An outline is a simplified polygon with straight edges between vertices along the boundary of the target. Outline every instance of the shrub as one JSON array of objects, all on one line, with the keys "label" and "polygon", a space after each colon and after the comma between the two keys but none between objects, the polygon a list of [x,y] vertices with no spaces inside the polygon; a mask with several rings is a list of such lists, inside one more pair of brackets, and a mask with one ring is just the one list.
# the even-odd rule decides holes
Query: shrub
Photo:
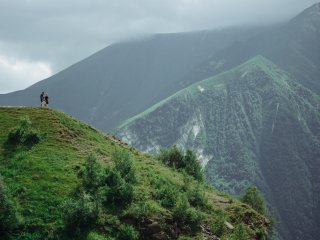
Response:
[{"label": "shrub", "polygon": [[99,208],[97,203],[93,201],[91,196],[83,193],[78,199],[70,199],[64,202],[63,207],[62,205],[63,218],[66,230],[71,235],[79,237],[85,235],[87,235],[89,230],[94,226],[97,220],[99,212]]},{"label": "shrub", "polygon": [[39,132],[36,130],[31,128],[32,123],[28,116],[24,116],[26,117],[21,118],[19,122],[19,126],[18,126],[10,131],[7,138],[7,143],[12,144],[18,144],[33,145],[39,143],[41,139]]},{"label": "shrub", "polygon": [[0,236],[6,233],[7,233],[18,226],[18,220],[14,206],[10,198],[3,180],[2,176],[0,174]]},{"label": "shrub", "polygon": [[243,224],[240,224],[236,226],[232,235],[231,236],[231,240],[246,240],[250,239],[250,238],[246,230],[246,229]]},{"label": "shrub", "polygon": [[185,168],[184,156],[181,150],[179,149],[174,145],[172,148],[166,149],[162,149],[160,154],[158,157],[162,162],[171,167],[179,169],[181,168]]},{"label": "shrub", "polygon": [[121,176],[126,182],[131,183],[136,183],[135,172],[133,165],[133,163],[131,159],[131,155],[126,151],[122,150],[123,151],[117,150],[113,155],[113,160],[115,164],[115,170],[119,172]]},{"label": "shrub", "polygon": [[163,163],[169,166],[174,168],[183,170],[195,179],[199,181],[203,181],[204,177],[203,176],[203,170],[202,172],[201,166],[195,155],[191,150],[187,150],[186,154],[184,155],[182,151],[175,146],[173,146],[173,147],[169,149],[161,150],[161,152],[159,156],[158,157]]},{"label": "shrub", "polygon": [[104,196],[105,194],[105,199],[104,203],[106,207],[124,208],[125,207],[131,203],[133,199],[133,185],[129,183],[128,183],[122,178],[120,173],[117,171],[113,169],[107,169],[106,172],[105,184],[106,184],[103,188]]},{"label": "shrub", "polygon": [[189,200],[190,205],[194,207],[198,207],[204,210],[209,208],[211,206],[208,204],[208,200],[206,196],[204,191],[197,189],[192,188],[194,189],[189,189],[187,192],[188,202]]},{"label": "shrub", "polygon": [[125,224],[120,227],[119,232],[117,239],[120,240],[137,240],[139,236],[137,232],[134,228],[133,226]]},{"label": "shrub", "polygon": [[105,198],[104,203],[106,207],[124,208],[128,206],[133,200],[133,194],[134,190],[133,185],[136,181],[135,175],[135,171],[131,157],[126,151],[121,151],[117,150],[113,156],[113,160],[115,164],[114,168],[107,168],[106,171],[104,182],[105,185],[102,190],[104,192]]},{"label": "shrub", "polygon": [[171,183],[164,180],[159,180],[156,186],[155,196],[157,200],[159,200],[161,205],[166,208],[172,208],[176,205],[177,201],[177,197],[179,194],[179,192],[176,186]]},{"label": "shrub", "polygon": [[177,203],[177,204],[173,210],[173,215],[176,220],[181,227],[187,227],[194,233],[198,231],[200,227],[202,220],[204,220],[204,215],[202,212],[198,211],[190,206],[187,199],[186,198],[182,196]]},{"label": "shrub", "polygon": [[245,194],[239,199],[244,203],[245,203],[249,205],[258,212],[264,215],[265,215],[267,211],[266,209],[266,205],[261,193],[259,191],[255,186],[250,186],[246,189]]},{"label": "shrub", "polygon": [[219,237],[221,237],[227,230],[227,226],[225,224],[225,219],[222,217],[218,217],[220,218],[217,218],[211,226],[211,230],[214,234],[215,235]]},{"label": "shrub", "polygon": [[158,205],[151,201],[142,201],[144,202],[140,202],[132,204],[128,209],[125,214],[125,215],[133,218],[139,221],[139,222],[143,222],[148,219],[152,218],[152,217],[160,214],[161,212],[161,210]]},{"label": "shrub", "polygon": [[186,155],[184,156],[186,167],[185,165],[185,170],[188,174],[192,176],[197,180],[202,182],[204,179],[204,177],[202,169],[200,164],[196,156],[191,150],[187,150]]},{"label": "shrub", "polygon": [[96,157],[92,154],[90,154],[86,160],[84,172],[83,170],[82,175],[82,184],[85,190],[88,192],[92,193],[97,191],[97,190],[101,185],[102,184],[103,170],[101,166],[97,161]]}]

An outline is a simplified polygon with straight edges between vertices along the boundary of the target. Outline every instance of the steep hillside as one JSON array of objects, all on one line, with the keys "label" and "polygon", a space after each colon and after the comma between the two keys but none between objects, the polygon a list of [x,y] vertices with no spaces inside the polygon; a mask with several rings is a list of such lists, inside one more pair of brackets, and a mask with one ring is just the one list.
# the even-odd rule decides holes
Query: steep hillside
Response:
[{"label": "steep hillside", "polygon": [[161,100],[186,86],[180,79],[195,66],[206,59],[215,52],[237,41],[247,39],[254,34],[266,28],[231,28],[223,30],[168,34],[159,34],[146,38],[114,44],[104,49],[76,64],[53,76],[24,90],[0,96],[0,105],[11,106],[39,106],[39,95],[43,90],[49,93],[51,106],[62,110],[103,130],[110,130],[121,122],[137,114]]},{"label": "steep hillside", "polygon": [[[178,237],[191,235],[193,239],[205,239],[219,235],[224,239],[239,239],[236,237],[252,235],[250,239],[263,239],[269,223],[267,219],[248,206],[224,194],[218,192],[211,187],[196,181],[187,175],[167,167],[155,158],[141,153],[110,136],[104,135],[87,125],[54,110],[34,108],[8,108],[0,107],[0,192],[0,239],[100,239],[177,239]],[[12,133],[8,143],[8,136],[18,125],[24,131],[17,131],[23,136],[19,144],[14,144],[18,138]],[[28,134],[40,136],[40,143],[33,138],[26,141]]]},{"label": "steep hillside", "polygon": [[274,29],[263,32],[251,38],[247,41],[240,41],[218,52],[211,57],[200,64],[191,71],[185,75],[184,82],[192,83],[212,76],[232,68],[244,62],[257,55],[262,55],[269,59],[283,69],[293,74],[298,82],[318,94],[320,93],[320,80],[319,82],[320,71],[320,2],[305,10],[300,14],[287,23]]},{"label": "steep hillside", "polygon": [[320,98],[309,90],[298,84],[285,72],[263,57],[258,56],[229,71],[199,82],[183,90],[168,98],[141,114],[127,121],[119,128],[117,135],[123,140],[143,151],[154,152],[161,148],[176,144],[184,148],[191,148],[196,151],[205,168],[207,180],[215,185],[218,189],[237,194],[241,193],[246,185],[253,183],[258,185],[278,215],[282,236],[286,239],[317,239],[319,235],[319,193],[320,179],[319,175],[320,165]]}]

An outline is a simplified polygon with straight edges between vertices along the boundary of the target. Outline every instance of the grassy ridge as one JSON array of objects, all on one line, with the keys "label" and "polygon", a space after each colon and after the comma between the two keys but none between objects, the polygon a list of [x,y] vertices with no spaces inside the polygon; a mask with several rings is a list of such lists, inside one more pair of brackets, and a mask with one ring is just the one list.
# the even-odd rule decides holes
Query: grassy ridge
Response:
[{"label": "grassy ridge", "polygon": [[[78,175],[84,168],[85,162],[89,154],[94,153],[101,167],[113,166],[112,155],[119,150],[129,153],[132,157],[136,174],[137,182],[134,187],[134,196],[133,201],[129,207],[123,210],[111,211],[105,210],[99,218],[105,218],[105,221],[100,219],[92,229],[88,239],[94,236],[108,236],[114,239],[123,227],[123,222],[134,219],[136,221],[130,223],[139,234],[141,238],[148,238],[145,232],[145,225],[157,219],[162,222],[161,234],[168,236],[168,230],[172,224],[176,224],[175,208],[166,207],[157,197],[157,188],[161,188],[161,181],[170,182],[177,196],[187,196],[190,192],[195,190],[203,192],[208,207],[200,207],[190,204],[190,208],[193,212],[203,214],[202,227],[193,233],[182,225],[180,232],[172,234],[170,238],[193,234],[201,239],[204,229],[214,235],[214,223],[218,221],[219,215],[236,226],[244,224],[245,231],[252,236],[265,232],[268,224],[267,220],[249,207],[236,200],[217,192],[211,187],[197,182],[184,174],[166,167],[155,158],[141,153],[115,139],[111,136],[103,135],[91,127],[61,113],[50,109],[26,108],[7,108],[1,107],[0,112],[0,174],[4,177],[4,181],[16,205],[16,209],[21,217],[22,227],[16,230],[16,234],[11,234],[11,239],[27,239],[27,235],[33,239],[42,239],[51,235],[53,239],[58,237],[63,238],[63,233],[57,233],[57,229],[63,229],[64,225],[62,219],[61,204],[69,198],[80,182]],[[5,144],[9,131],[19,124],[19,118],[29,116],[33,127],[39,131],[41,136],[41,142],[31,147],[19,145],[14,147]],[[235,233],[231,230],[225,230],[226,239]],[[140,215],[147,205],[151,210],[144,213],[143,220]]]}]

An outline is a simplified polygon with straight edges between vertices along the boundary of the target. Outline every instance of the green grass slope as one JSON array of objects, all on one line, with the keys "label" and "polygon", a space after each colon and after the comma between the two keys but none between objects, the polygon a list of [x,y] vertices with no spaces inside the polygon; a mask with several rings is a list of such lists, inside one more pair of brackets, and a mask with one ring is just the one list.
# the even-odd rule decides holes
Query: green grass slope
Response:
[{"label": "green grass slope", "polygon": [[[217,235],[224,239],[236,239],[240,236],[252,239],[264,239],[269,223],[267,219],[248,206],[224,194],[218,192],[211,187],[196,181],[182,173],[167,167],[153,157],[143,154],[114,138],[99,132],[90,126],[82,123],[60,112],[50,109],[28,108],[14,108],[0,107],[0,171],[6,191],[6,197],[10,200],[18,220],[18,224],[6,232],[1,232],[1,221],[0,226],[1,239],[176,239],[183,236],[193,239],[204,239]],[[74,198],[75,193],[81,184],[81,178],[86,167],[88,156],[94,154],[100,169],[109,168],[116,165],[114,154],[120,151],[131,156],[135,172],[135,182],[133,186],[133,200],[123,208],[110,208],[107,204],[97,206],[99,213],[93,223],[82,235],[75,235],[76,228],[67,230],[65,226],[66,212],[73,212],[72,205],[68,205],[70,209],[63,208],[64,204]],[[31,146],[26,146],[22,144],[13,145],[7,144],[8,135],[11,130],[19,125],[19,118],[27,116],[31,119],[32,126],[41,136],[40,142]],[[0,222],[3,215],[4,199],[0,190]],[[163,203],[169,199],[173,199],[173,207]],[[78,214],[71,221],[81,219],[84,215]],[[226,222],[231,223],[235,229],[228,229]],[[85,203],[82,209],[90,209]],[[165,194],[167,190],[171,194]]]},{"label": "green grass slope", "polygon": [[167,147],[175,144],[184,148],[192,148],[197,154],[202,163],[205,167],[207,180],[220,190],[238,194],[242,192],[246,185],[253,183],[261,189],[279,217],[280,229],[285,239],[317,239],[320,219],[317,213],[319,196],[319,187],[320,179],[318,175],[320,158],[320,116],[319,112],[320,100],[319,96],[301,85],[286,72],[262,56],[257,56],[228,71],[206,79],[180,91],[151,108],[129,120],[119,127],[117,134],[123,140],[143,151],[154,152],[163,147]]}]

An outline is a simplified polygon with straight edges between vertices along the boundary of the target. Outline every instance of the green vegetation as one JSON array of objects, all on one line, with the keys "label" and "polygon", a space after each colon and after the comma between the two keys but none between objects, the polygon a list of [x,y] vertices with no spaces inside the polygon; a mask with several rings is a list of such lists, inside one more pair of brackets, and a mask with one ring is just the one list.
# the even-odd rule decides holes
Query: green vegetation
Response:
[{"label": "green vegetation", "polygon": [[[262,232],[266,234],[269,224],[267,219],[250,208],[243,207],[241,202],[222,195],[211,187],[195,179],[184,171],[178,171],[167,166],[156,158],[143,154],[111,137],[100,133],[91,127],[61,113],[48,109],[24,108],[0,108],[0,173],[3,177],[0,183],[0,193],[1,205],[0,214],[2,226],[6,227],[6,235],[2,232],[1,239],[16,240],[21,239],[74,239],[97,240],[124,239],[149,239],[156,233],[174,239],[183,236],[197,239],[202,233],[202,228],[209,229],[217,223],[216,218],[221,214],[235,226],[242,224],[251,238]],[[7,148],[7,140],[11,129],[21,127],[19,118],[27,116],[41,137],[41,141],[26,148],[21,142],[13,148]],[[225,238],[231,237],[233,231],[229,230],[222,233]],[[157,226],[156,230],[149,230],[152,224]],[[245,218],[248,211],[250,216]]]},{"label": "green vegetation", "polygon": [[20,126],[16,127],[9,132],[7,140],[7,144],[18,145],[16,144],[29,145],[37,144],[40,140],[41,139],[39,134],[36,130],[31,127],[32,123],[27,115],[26,117],[24,117],[20,118],[19,125]]},{"label": "green vegetation", "polygon": [[246,190],[245,194],[240,198],[241,201],[249,205],[258,212],[264,215],[268,214],[267,213],[267,210],[265,202],[262,195],[259,191],[255,186],[249,186]]},{"label": "green vegetation", "polygon": [[174,145],[172,148],[167,149],[163,149],[159,155],[158,158],[165,164],[176,169],[183,170],[188,174],[195,178],[195,179],[199,181],[203,181],[203,174],[200,163],[199,162],[196,157],[196,156],[191,150],[187,150],[186,154],[184,156],[183,152]]},{"label": "green vegetation", "polygon": [[5,236],[11,231],[17,228],[18,226],[18,220],[13,202],[7,190],[7,188],[5,184],[1,175],[0,176],[0,236]]},{"label": "green vegetation", "polygon": [[[314,226],[320,223],[319,217],[314,218],[309,214],[319,207],[314,202],[318,191],[316,187],[319,183],[317,162],[320,152],[320,114],[319,110],[320,102],[319,96],[296,82],[296,79],[262,56],[257,56],[232,69],[194,84],[178,92],[151,108],[129,120],[118,129],[117,135],[124,140],[128,140],[141,150],[154,153],[163,147],[176,145],[192,149],[203,163],[206,180],[214,185],[218,189],[240,197],[245,191],[246,187],[253,184],[259,187],[268,201],[268,205],[274,206],[274,215],[277,220],[278,229],[282,229],[281,235],[291,240],[301,233],[297,229],[304,233],[304,238],[312,239],[319,234]],[[175,168],[185,159],[174,148],[170,150],[175,162],[170,158],[165,159],[166,164]]]}]

